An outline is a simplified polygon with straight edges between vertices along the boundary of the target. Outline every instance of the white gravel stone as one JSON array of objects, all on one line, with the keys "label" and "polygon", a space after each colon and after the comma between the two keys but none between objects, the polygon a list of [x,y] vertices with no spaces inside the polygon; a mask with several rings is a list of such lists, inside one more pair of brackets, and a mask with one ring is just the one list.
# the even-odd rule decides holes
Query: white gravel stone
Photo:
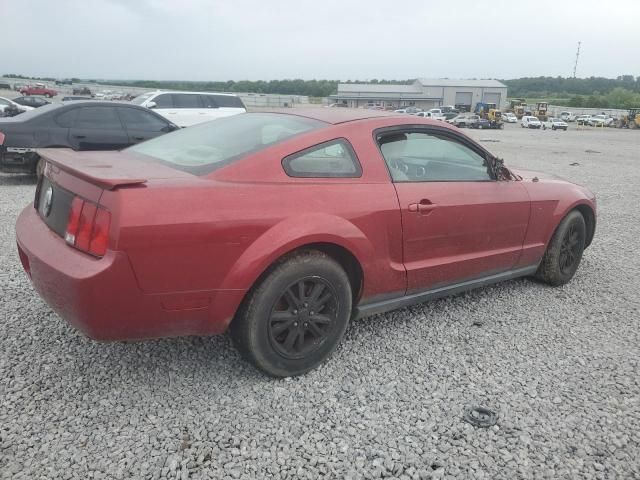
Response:
[{"label": "white gravel stone", "polygon": [[[573,282],[556,290],[530,280],[520,280],[354,322],[331,360],[305,376],[284,381],[266,378],[241,360],[226,336],[123,343],[99,343],[86,339],[54,314],[35,292],[21,268],[15,246],[14,223],[21,208],[33,200],[34,181],[24,176],[0,175],[0,431],[0,479],[68,478],[245,479],[326,478],[479,479],[640,478],[640,226],[638,210],[640,203],[640,131],[570,128],[569,132],[527,131],[507,124],[505,131],[469,132],[473,137],[495,140],[486,146],[512,165],[554,173],[590,187],[598,196],[598,231]],[[491,429],[474,428],[461,420],[467,405],[483,405],[500,412],[499,423]]]}]

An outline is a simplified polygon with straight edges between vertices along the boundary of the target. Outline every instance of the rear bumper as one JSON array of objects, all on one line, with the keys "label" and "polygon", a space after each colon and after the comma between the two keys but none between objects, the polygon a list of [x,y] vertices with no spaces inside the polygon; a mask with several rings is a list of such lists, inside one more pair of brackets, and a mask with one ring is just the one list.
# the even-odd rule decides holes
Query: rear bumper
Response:
[{"label": "rear bumper", "polygon": [[32,206],[28,206],[21,212],[16,225],[16,235],[20,259],[36,290],[57,314],[89,337],[98,340],[125,340],[194,335],[208,335],[222,333],[228,326],[245,292],[238,290],[227,290],[146,294],[139,287],[128,257],[124,252],[109,250],[103,258],[97,259],[72,248],[44,224]]}]

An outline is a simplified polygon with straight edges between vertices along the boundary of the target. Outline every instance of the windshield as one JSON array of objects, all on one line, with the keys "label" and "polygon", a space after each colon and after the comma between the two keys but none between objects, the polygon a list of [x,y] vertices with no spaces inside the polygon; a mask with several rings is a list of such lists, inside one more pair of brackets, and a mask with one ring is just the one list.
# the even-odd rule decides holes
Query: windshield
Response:
[{"label": "windshield", "polygon": [[245,113],[223,118],[177,131],[131,147],[127,151],[143,154],[166,163],[178,169],[199,175],[205,175],[242,157],[276,143],[325,125],[324,122],[292,115],[269,113]]}]

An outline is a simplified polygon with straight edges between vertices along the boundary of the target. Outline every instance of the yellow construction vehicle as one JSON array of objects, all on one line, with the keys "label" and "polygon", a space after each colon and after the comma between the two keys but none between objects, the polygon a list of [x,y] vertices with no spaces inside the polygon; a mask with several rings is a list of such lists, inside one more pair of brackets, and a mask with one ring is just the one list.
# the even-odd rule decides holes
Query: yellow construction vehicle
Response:
[{"label": "yellow construction vehicle", "polygon": [[536,116],[539,120],[543,122],[547,120],[548,103],[546,102],[538,102],[536,105],[536,110],[534,111],[533,116]]},{"label": "yellow construction vehicle", "polygon": [[640,108],[633,108],[628,111],[628,113],[621,118],[618,122],[618,128],[640,129]]},{"label": "yellow construction vehicle", "polygon": [[495,129],[503,128],[502,116],[502,112],[498,109],[496,103],[490,103],[478,102],[475,107],[474,113],[478,114],[480,117],[489,121],[489,127]]},{"label": "yellow construction vehicle", "polygon": [[510,99],[510,105],[507,111],[515,114],[518,119],[520,119],[524,116],[527,105],[525,99],[521,98]]}]

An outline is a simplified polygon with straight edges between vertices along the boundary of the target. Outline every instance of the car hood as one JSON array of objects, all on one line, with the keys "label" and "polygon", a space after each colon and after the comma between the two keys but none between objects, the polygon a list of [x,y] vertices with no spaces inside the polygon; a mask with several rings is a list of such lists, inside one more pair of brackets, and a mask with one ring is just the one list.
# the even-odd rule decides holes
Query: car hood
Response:
[{"label": "car hood", "polygon": [[556,175],[548,173],[525,169],[517,168],[508,168],[513,173],[519,176],[524,180],[531,180],[535,178],[539,180],[558,181],[572,183],[565,179]]}]

